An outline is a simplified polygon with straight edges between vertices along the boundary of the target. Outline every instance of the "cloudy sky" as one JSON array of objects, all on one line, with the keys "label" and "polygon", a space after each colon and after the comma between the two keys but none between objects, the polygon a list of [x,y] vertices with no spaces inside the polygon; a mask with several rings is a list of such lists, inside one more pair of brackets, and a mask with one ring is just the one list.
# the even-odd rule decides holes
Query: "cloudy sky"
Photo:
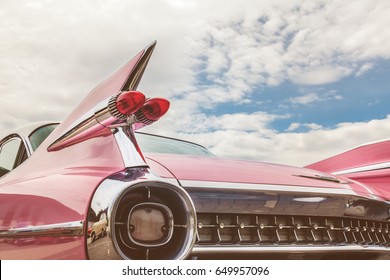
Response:
[{"label": "cloudy sky", "polygon": [[286,0],[258,1],[194,0],[150,0],[134,1],[116,0],[54,1],[0,0],[0,132],[34,121],[47,120],[63,120],[93,87],[155,39],[158,44],[139,89],[149,96],[162,96],[171,100],[171,108],[166,117],[145,130],[202,143],[219,156],[300,165],[311,163],[363,143],[390,137],[390,1],[382,0],[320,1]]}]

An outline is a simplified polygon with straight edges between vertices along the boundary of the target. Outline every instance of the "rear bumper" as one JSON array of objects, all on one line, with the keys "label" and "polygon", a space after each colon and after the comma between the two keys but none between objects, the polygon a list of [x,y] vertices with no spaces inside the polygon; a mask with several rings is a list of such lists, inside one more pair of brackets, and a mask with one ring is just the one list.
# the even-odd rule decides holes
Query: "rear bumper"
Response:
[{"label": "rear bumper", "polygon": [[313,246],[309,245],[305,246],[225,246],[220,246],[195,246],[192,251],[191,257],[195,259],[390,259],[390,248],[375,246],[347,245],[339,246]]}]

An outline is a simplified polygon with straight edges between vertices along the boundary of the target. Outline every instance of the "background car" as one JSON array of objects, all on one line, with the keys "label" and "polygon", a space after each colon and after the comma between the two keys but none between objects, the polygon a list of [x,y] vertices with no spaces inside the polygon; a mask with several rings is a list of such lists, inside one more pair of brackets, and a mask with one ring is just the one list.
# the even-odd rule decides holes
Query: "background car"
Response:
[{"label": "background car", "polygon": [[98,237],[102,237],[106,235],[107,227],[108,221],[107,223],[107,219],[106,212],[105,214],[104,212],[100,214],[100,217],[98,221],[93,223],[91,223],[91,230],[90,234],[91,242],[94,242]]},{"label": "background car", "polygon": [[[157,121],[169,110],[169,102],[162,98],[147,99],[142,93],[136,90],[155,45],[154,43],[137,55],[114,74],[97,86],[63,122],[32,124],[9,134],[0,140],[0,177],[0,237],[8,240],[43,237],[48,238],[69,237],[66,243],[15,245],[0,242],[0,259],[131,259],[294,258],[388,258],[390,251],[390,211],[389,196],[373,186],[346,178],[310,169],[249,161],[218,158],[202,146],[182,140],[134,132]],[[106,235],[90,242],[95,225],[95,236]],[[22,222],[27,226],[17,226]]]}]

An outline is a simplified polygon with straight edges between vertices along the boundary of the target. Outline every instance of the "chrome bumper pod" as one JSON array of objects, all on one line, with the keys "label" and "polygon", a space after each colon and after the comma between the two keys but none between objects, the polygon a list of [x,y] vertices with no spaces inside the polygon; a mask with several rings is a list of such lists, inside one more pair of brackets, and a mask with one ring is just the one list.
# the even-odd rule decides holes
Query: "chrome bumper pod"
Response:
[{"label": "chrome bumper pod", "polygon": [[[195,209],[191,199],[185,190],[178,186],[163,181],[153,176],[146,167],[133,167],[112,175],[100,184],[94,195],[89,208],[87,223],[89,230],[103,224],[104,229],[100,230],[105,234],[93,238],[89,236],[86,237],[87,252],[90,259],[184,259],[190,254],[195,243],[196,233],[196,218]],[[156,219],[161,219],[161,238],[150,236],[148,232],[135,234],[134,228],[138,226],[142,231],[142,221],[135,225],[132,216],[136,212],[143,213],[143,208],[149,212],[153,210],[157,212]],[[165,213],[169,213],[166,223],[163,217]]]}]

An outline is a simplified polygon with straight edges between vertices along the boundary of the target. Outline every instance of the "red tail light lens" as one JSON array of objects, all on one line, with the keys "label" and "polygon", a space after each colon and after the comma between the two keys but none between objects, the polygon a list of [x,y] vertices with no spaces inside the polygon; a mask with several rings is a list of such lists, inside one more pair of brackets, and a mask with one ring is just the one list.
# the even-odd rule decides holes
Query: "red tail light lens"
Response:
[{"label": "red tail light lens", "polygon": [[144,106],[142,107],[142,111],[144,115],[148,120],[155,121],[162,117],[168,110],[171,103],[167,100],[162,98],[154,98],[145,102]]},{"label": "red tail light lens", "polygon": [[141,106],[145,103],[145,98],[144,94],[138,91],[127,91],[129,92],[124,92],[120,94],[117,98],[116,103],[117,110],[121,113],[125,115],[129,115],[133,114],[138,110],[142,107]]}]

